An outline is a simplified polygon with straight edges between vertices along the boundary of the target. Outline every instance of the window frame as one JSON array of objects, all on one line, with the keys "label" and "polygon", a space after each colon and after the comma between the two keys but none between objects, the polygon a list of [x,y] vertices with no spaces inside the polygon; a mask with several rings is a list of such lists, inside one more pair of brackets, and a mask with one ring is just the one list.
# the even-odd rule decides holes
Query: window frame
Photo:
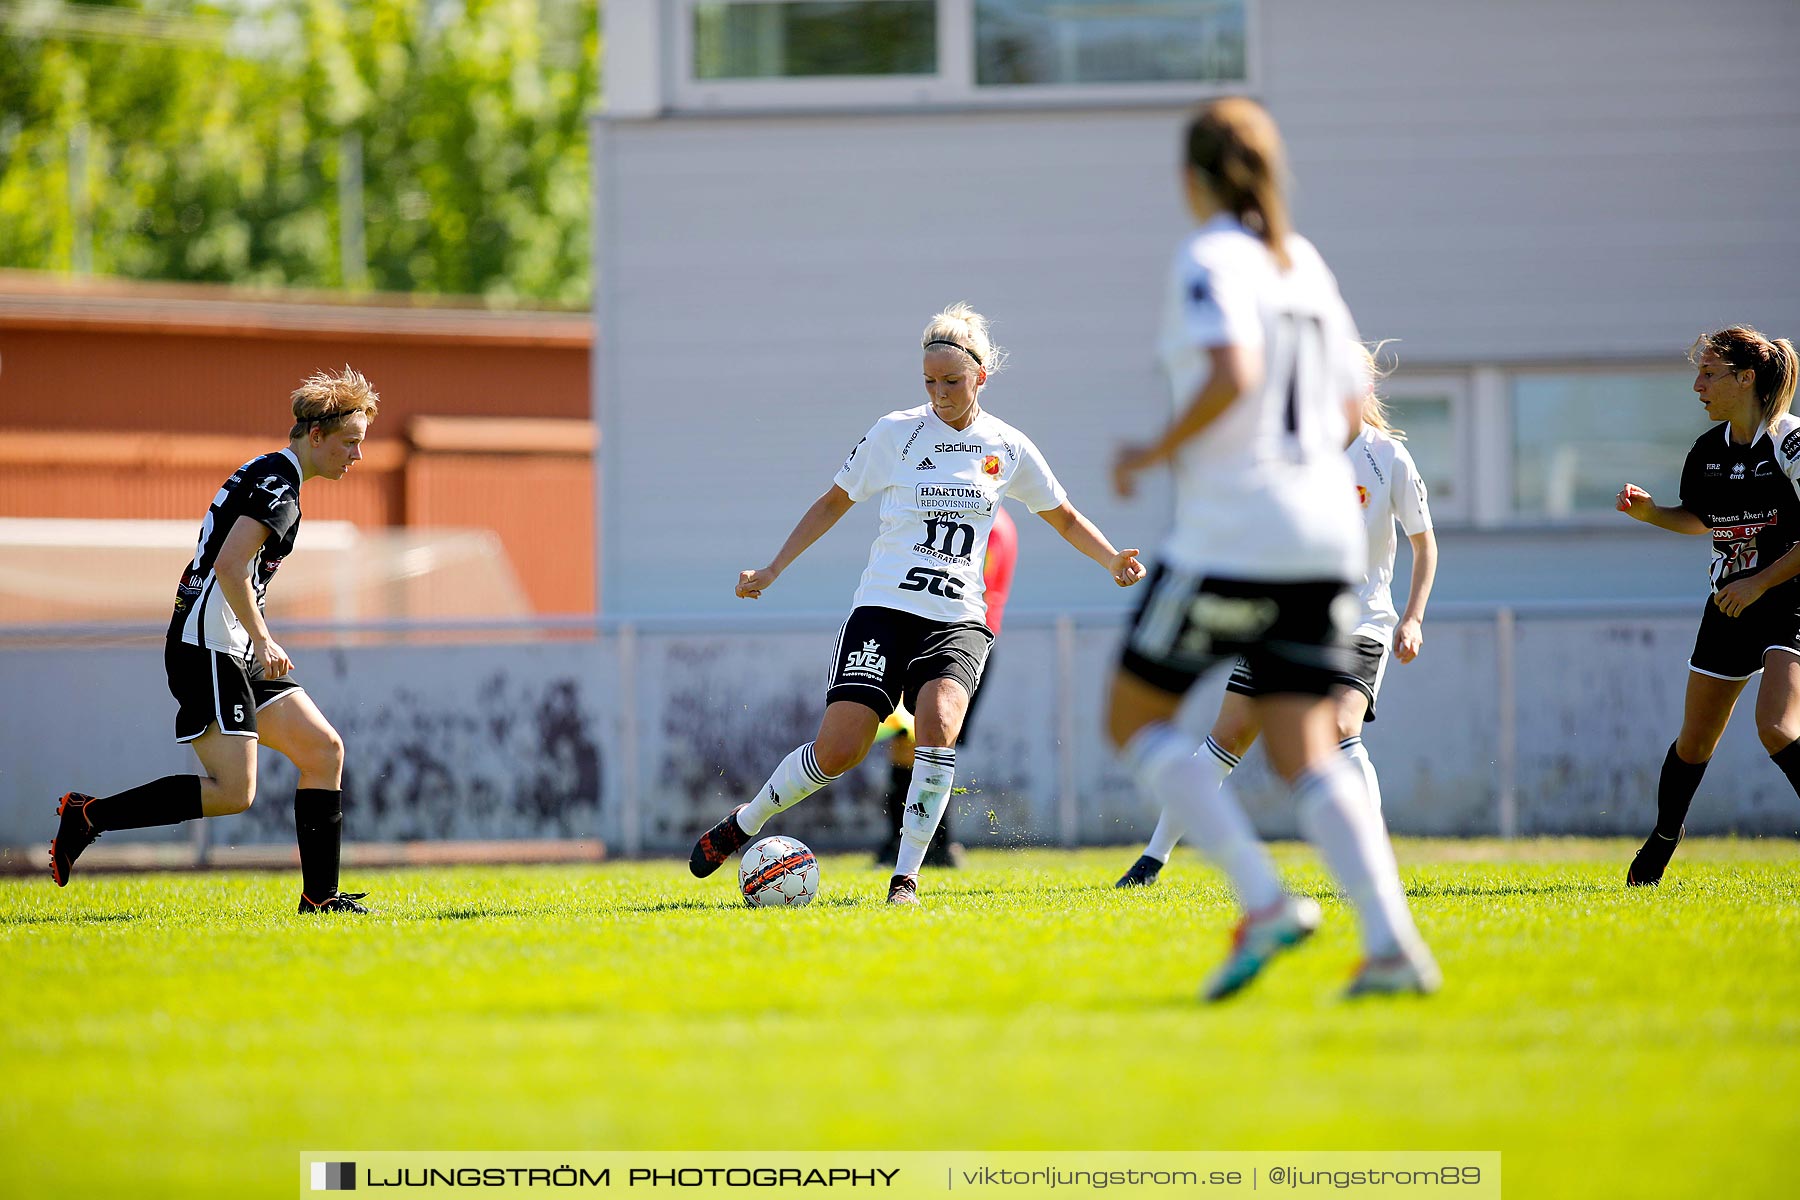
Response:
[{"label": "window frame", "polygon": [[[937,71],[931,75],[802,77],[773,79],[704,80],[694,77],[694,12],[701,3],[745,4],[764,0],[678,0],[663,7],[669,106],[674,113],[838,112],[859,110],[1006,109],[1111,106],[1185,105],[1216,96],[1256,93],[1261,83],[1261,0],[1241,0],[1245,9],[1245,79],[1225,82],[1159,81],[1134,84],[1026,84],[980,85],[975,82],[975,0],[937,0]],[[903,0],[862,0],[871,4]]]},{"label": "window frame", "polygon": [[1435,491],[1428,498],[1434,528],[1467,526],[1475,523],[1481,456],[1474,452],[1473,382],[1467,372],[1441,371],[1408,371],[1403,368],[1380,384],[1380,394],[1387,400],[1399,402],[1447,400],[1450,428],[1451,471],[1460,483],[1454,494],[1446,497]]},{"label": "window frame", "polygon": [[[1630,358],[1618,360],[1550,361],[1509,364],[1495,371],[1497,396],[1496,415],[1492,426],[1499,435],[1498,451],[1489,453],[1490,469],[1498,472],[1497,488],[1504,492],[1504,515],[1498,524],[1515,529],[1565,531],[1605,529],[1616,527],[1615,514],[1605,509],[1579,510],[1561,518],[1522,510],[1518,504],[1515,458],[1516,415],[1513,390],[1519,380],[1536,376],[1599,376],[1612,377],[1691,372],[1691,368],[1677,367],[1668,359]],[[1677,449],[1677,454],[1685,457],[1686,445]]]}]

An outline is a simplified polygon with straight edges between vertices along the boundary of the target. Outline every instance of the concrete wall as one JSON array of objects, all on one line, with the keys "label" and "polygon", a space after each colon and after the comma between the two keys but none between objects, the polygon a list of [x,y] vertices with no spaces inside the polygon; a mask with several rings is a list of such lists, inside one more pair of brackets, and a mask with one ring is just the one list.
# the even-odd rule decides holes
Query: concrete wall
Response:
[{"label": "concrete wall", "polygon": [[[756,789],[782,756],[814,733],[836,627],[801,619],[751,628],[701,630],[665,621],[592,641],[293,648],[305,686],[347,738],[349,835],[355,839],[601,837],[617,852],[684,853],[701,830]],[[1425,652],[1415,664],[1392,667],[1367,744],[1380,772],[1390,825],[1401,834],[1492,834],[1502,829],[1507,762],[1511,761],[1517,832],[1640,834],[1654,818],[1657,769],[1678,725],[1695,615],[1647,610],[1638,616],[1523,615],[1511,644],[1517,692],[1506,702],[1496,621],[1477,613],[1430,622]],[[1148,835],[1157,815],[1117,766],[1101,735],[1102,704],[1121,629],[1114,619],[1098,616],[1061,622],[1010,620],[996,651],[978,724],[959,756],[958,836],[974,844],[1131,843]],[[156,646],[136,645],[97,653],[90,647],[0,648],[0,845],[48,840],[55,796],[72,788],[103,794],[194,767],[190,752],[170,742],[173,717]],[[1696,800],[1691,832],[1800,833],[1800,801],[1759,748],[1747,709],[1730,729]],[[873,760],[782,818],[782,828],[826,848],[873,844],[885,764]],[[283,841],[291,837],[291,767],[266,754],[259,800],[250,814],[216,823],[216,842]],[[1239,771],[1239,790],[1265,834],[1293,835],[1292,809],[1255,753]],[[1193,694],[1183,718],[1199,733],[1211,724],[1223,681],[1216,678]]]}]

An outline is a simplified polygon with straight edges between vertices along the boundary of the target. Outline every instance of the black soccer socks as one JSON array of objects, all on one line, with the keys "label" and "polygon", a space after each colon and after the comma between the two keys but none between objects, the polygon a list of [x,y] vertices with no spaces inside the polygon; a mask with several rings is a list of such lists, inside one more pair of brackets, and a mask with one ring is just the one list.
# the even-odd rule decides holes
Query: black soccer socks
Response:
[{"label": "black soccer socks", "polygon": [[1770,756],[1772,760],[1784,773],[1797,793],[1800,794],[1800,740],[1796,740]]},{"label": "black soccer socks", "polygon": [[202,817],[201,782],[198,776],[188,774],[164,777],[109,797],[97,798],[87,805],[86,816],[96,831],[122,830],[171,825]]},{"label": "black soccer socks", "polygon": [[297,840],[303,878],[303,894],[317,903],[338,893],[342,824],[342,790],[308,788],[296,790],[294,807]]},{"label": "black soccer socks", "polygon": [[[1672,742],[1662,766],[1658,789],[1658,815],[1655,831],[1666,839],[1676,839],[1680,834],[1693,798],[1710,760],[1692,764],[1680,759]],[[1790,779],[1794,778],[1793,770],[1784,765]],[[1782,754],[1795,750],[1795,746],[1789,746]]]}]

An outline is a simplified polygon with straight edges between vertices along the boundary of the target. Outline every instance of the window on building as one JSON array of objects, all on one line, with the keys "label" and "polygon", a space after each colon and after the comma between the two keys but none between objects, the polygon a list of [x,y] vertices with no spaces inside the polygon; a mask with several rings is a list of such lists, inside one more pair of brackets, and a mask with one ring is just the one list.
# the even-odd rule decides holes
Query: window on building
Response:
[{"label": "window on building", "polygon": [[1462,469],[1458,419],[1452,394],[1421,389],[1397,396],[1390,394],[1386,404],[1392,425],[1405,433],[1404,443],[1427,487],[1434,524],[1467,517],[1469,503],[1465,475]]},{"label": "window on building", "polygon": [[937,0],[810,0],[738,2],[697,2],[692,9],[693,77],[697,80],[723,80],[932,75],[937,71]]},{"label": "window on building", "polygon": [[1682,462],[1687,450],[1704,427],[1692,389],[1691,371],[1602,372],[1586,371],[1555,373],[1519,372],[1510,380],[1514,516],[1554,520],[1609,513],[1620,486],[1636,482],[1666,504],[1676,503]]},{"label": "window on building", "polygon": [[841,107],[998,106],[1164,102],[1180,104],[1253,87],[1254,0],[669,0],[671,99],[678,110],[799,110]]},{"label": "window on building", "polygon": [[1157,2],[1102,0],[975,0],[974,17],[976,83],[983,86],[1169,82],[1182,81],[1243,83],[1246,79],[1246,0],[1161,0]]}]

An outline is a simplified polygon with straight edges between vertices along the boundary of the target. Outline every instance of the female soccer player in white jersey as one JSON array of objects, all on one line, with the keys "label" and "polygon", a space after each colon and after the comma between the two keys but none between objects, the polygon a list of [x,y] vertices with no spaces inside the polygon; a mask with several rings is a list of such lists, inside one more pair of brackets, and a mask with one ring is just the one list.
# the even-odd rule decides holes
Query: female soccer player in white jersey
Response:
[{"label": "female soccer player in white jersey", "polygon": [[290,759],[299,770],[294,810],[302,878],[299,913],[364,912],[361,893],[338,892],[342,823],[343,741],[293,676],[293,662],[269,632],[263,613],[266,588],[298,537],[301,483],[311,478],[341,479],[362,457],[362,446],[380,399],[365,377],[347,366],[342,373],[314,373],[290,396],[293,419],[287,446],[244,463],[219,489],[203,522],[194,556],[182,573],[164,648],[168,685],[176,701],[175,740],[192,746],[206,774],[167,776],[105,798],[72,791],[60,799],[58,831],[51,844],[51,871],[58,886],[67,884],[74,861],[102,832],[164,825],[244,812],[255,798],[259,741]]},{"label": "female soccer player in white jersey", "polygon": [[1703,335],[1689,352],[1697,371],[1694,387],[1709,420],[1719,425],[1696,440],[1684,463],[1677,506],[1658,505],[1644,489],[1628,483],[1619,492],[1615,506],[1633,518],[1677,533],[1712,535],[1711,589],[1691,655],[1682,726],[1660,769],[1656,825],[1628,868],[1627,885],[1658,885],[1684,832],[1685,815],[1747,680],[1761,672],[1755,712],[1759,736],[1768,753],[1800,794],[1800,583],[1800,502],[1794,487],[1800,479],[1800,420],[1789,413],[1800,369],[1794,346],[1786,339],[1771,340],[1750,327],[1736,326]]},{"label": "female soccer player in white jersey", "polygon": [[[1350,640],[1355,665],[1340,678],[1335,703],[1339,746],[1361,770],[1373,804],[1380,810],[1379,781],[1362,743],[1363,723],[1375,721],[1377,700],[1390,652],[1403,663],[1412,662],[1422,647],[1422,619],[1436,572],[1437,552],[1424,483],[1401,440],[1405,435],[1391,425],[1381,398],[1372,386],[1364,401],[1361,426],[1346,452],[1354,474],[1357,501],[1366,526],[1369,567],[1357,593],[1361,611]],[[1262,693],[1249,662],[1240,658],[1228,682],[1226,695],[1205,745],[1202,761],[1213,767],[1221,786],[1261,732],[1252,698]],[[1177,812],[1165,808],[1146,850],[1115,885],[1121,888],[1153,884],[1183,833]],[[1397,615],[1391,589],[1397,546],[1396,523],[1412,546],[1413,563],[1405,612]],[[1373,356],[1358,345],[1372,382],[1381,376]]]},{"label": "female soccer player in white jersey", "polygon": [[1075,548],[1104,567],[1121,587],[1136,583],[1146,574],[1135,549],[1118,550],[1075,508],[1031,439],[982,408],[981,391],[1004,357],[991,342],[985,317],[960,303],[933,317],[921,339],[927,405],[884,415],[852,450],[829,489],[807,510],[768,566],[740,572],[736,595],[757,599],[795,559],[859,501],[880,496],[880,529],[833,656],[826,710],[815,740],[790,752],[751,801],[736,808],[697,841],[689,863],[694,876],[708,877],[771,819],[860,762],[874,742],[878,726],[903,698],[914,715],[915,767],[905,803],[900,846],[888,893],[889,903],[915,904],[918,870],[953,789],[956,740],[971,696],[976,692],[993,635],[986,627],[983,570],[987,542],[1001,498],[1010,495],[1041,516]]},{"label": "female soccer player in white jersey", "polygon": [[1307,938],[1321,919],[1314,900],[1288,895],[1243,811],[1219,782],[1201,745],[1172,721],[1181,700],[1200,674],[1231,657],[1247,659],[1260,693],[1252,701],[1272,767],[1293,789],[1302,825],[1358,910],[1365,954],[1347,994],[1435,990],[1439,974],[1413,924],[1384,827],[1357,766],[1339,751],[1332,694],[1355,664],[1345,640],[1358,610],[1351,584],[1365,575],[1366,541],[1344,448],[1359,422],[1368,380],[1354,350],[1355,328],[1330,272],[1312,245],[1289,229],[1281,181],[1284,154],[1274,121],[1253,101],[1234,97],[1202,107],[1186,129],[1185,193],[1199,228],[1184,241],[1173,261],[1161,350],[1178,414],[1156,443],[1122,450],[1115,464],[1116,487],[1129,496],[1137,473],[1167,461],[1175,472],[1176,517],[1113,681],[1108,730],[1141,784],[1230,875],[1245,911],[1227,959],[1203,987],[1205,999],[1220,1000],[1247,985],[1275,955]]}]

